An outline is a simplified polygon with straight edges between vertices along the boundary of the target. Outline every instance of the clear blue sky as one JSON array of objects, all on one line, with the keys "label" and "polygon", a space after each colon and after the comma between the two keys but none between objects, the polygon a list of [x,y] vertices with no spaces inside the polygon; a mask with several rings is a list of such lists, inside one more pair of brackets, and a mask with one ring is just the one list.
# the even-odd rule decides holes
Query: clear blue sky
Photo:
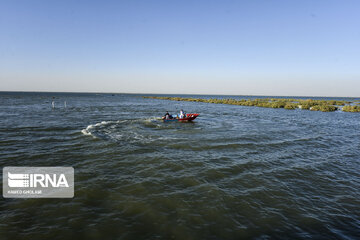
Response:
[{"label": "clear blue sky", "polygon": [[95,92],[164,93],[178,93],[322,96],[360,96],[360,0],[303,0],[195,1],[157,1],[153,0],[135,1],[35,1],[0,1],[0,91],[72,91]]}]

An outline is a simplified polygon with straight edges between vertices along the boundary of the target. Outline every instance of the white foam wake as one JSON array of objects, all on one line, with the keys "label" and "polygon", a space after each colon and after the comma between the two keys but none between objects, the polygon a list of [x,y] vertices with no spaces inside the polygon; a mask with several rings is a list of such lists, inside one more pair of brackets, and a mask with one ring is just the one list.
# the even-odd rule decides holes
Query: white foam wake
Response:
[{"label": "white foam wake", "polygon": [[89,125],[84,129],[81,130],[81,131],[84,135],[93,136],[94,138],[96,137],[92,135],[90,131],[90,130],[95,126],[91,124]]},{"label": "white foam wake", "polygon": [[114,122],[112,121],[102,121],[102,122],[94,124],[91,124],[86,127],[86,128],[81,130],[81,132],[85,135],[91,136],[95,137],[93,138],[97,138],[93,135],[92,135],[91,130],[92,129],[95,127],[102,126],[100,125],[104,125]]},{"label": "white foam wake", "polygon": [[127,120],[119,120],[117,121],[103,121],[95,124],[91,124],[86,127],[86,128],[81,130],[81,134],[82,133],[85,135],[91,136],[95,138],[97,137],[93,135],[91,131],[93,129],[97,127],[104,126],[106,125],[115,123],[115,124],[124,122]]}]

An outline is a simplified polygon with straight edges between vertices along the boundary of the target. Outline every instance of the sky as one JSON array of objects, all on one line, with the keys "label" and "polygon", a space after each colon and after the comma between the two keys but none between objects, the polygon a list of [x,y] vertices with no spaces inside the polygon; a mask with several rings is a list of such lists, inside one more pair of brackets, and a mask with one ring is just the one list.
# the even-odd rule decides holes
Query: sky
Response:
[{"label": "sky", "polygon": [[82,0],[42,1],[6,1],[0,0],[0,91],[112,92],[127,93],[200,94],[299,96],[329,96],[360,97],[360,0],[257,0],[239,1],[188,0],[100,1]]}]

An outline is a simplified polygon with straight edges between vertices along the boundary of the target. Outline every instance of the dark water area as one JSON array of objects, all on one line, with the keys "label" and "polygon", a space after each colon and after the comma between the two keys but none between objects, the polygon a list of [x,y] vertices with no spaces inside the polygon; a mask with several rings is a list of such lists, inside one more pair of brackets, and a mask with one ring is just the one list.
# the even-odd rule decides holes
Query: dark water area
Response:
[{"label": "dark water area", "polygon": [[[151,99],[142,99],[143,95],[79,93],[18,93],[0,92],[0,166],[70,166],[75,168],[75,196],[71,199],[0,199],[0,240],[28,239],[360,239],[360,114],[339,111],[326,113],[303,110],[291,110]],[[181,110],[202,114],[192,123],[169,122],[165,124],[157,119],[167,111],[174,114]],[[253,96],[191,96],[205,98],[258,98]],[[50,107],[54,96],[55,108]]]}]

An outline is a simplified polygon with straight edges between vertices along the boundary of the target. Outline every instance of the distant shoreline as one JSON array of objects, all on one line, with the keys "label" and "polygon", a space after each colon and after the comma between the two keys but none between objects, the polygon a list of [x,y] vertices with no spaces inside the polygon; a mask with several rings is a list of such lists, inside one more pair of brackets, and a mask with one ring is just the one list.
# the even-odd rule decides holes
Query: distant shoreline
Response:
[{"label": "distant shoreline", "polygon": [[154,93],[132,92],[89,92],[83,91],[85,92],[59,91],[5,91],[1,90],[0,93],[33,93],[56,94],[108,94],[112,94],[135,95],[153,95],[174,96],[178,96],[182,95],[189,96],[225,96],[229,97],[233,96],[240,97],[259,97],[264,98],[264,97],[287,98],[293,97],[300,98],[343,98],[356,99],[360,98],[360,95],[359,97],[351,96],[324,96],[306,95],[308,96],[302,95],[268,95],[258,94],[260,95],[252,94],[246,94],[248,95],[241,94],[237,95],[229,94],[200,94],[196,93],[192,94],[186,93]]},{"label": "distant shoreline", "polygon": [[216,104],[222,104],[244,106],[253,107],[272,108],[292,110],[298,109],[305,110],[327,112],[339,111],[356,113],[360,112],[360,100],[353,101],[335,100],[334,99],[330,100],[320,99],[322,100],[312,99],[308,99],[280,98],[267,98],[245,99],[231,99],[233,98],[221,99],[214,98],[208,99],[194,98],[172,97],[148,96],[143,96],[143,98],[150,99],[177,101],[198,102]]}]

